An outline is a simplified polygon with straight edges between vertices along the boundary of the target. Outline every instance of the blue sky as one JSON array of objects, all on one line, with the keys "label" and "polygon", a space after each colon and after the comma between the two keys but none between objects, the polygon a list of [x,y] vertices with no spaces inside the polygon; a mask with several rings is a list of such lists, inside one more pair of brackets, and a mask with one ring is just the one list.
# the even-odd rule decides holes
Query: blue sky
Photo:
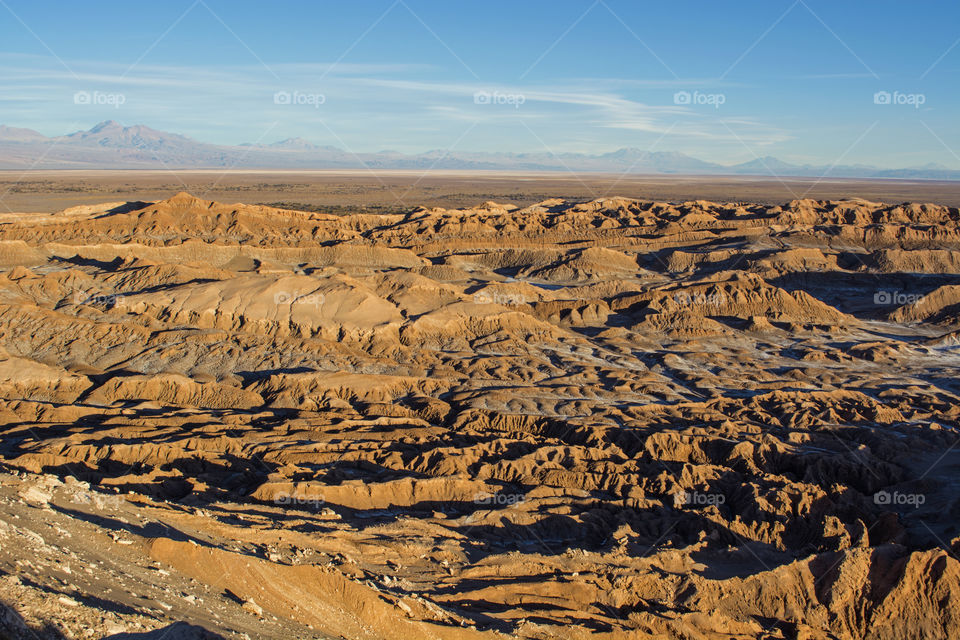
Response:
[{"label": "blue sky", "polygon": [[318,2],[188,0],[157,3],[0,0],[0,123],[58,136],[109,119],[181,133],[215,143],[270,142],[294,136],[363,153],[391,149],[414,154],[426,150],[602,153],[623,147],[682,152],[715,162],[734,163],[771,155],[793,162],[908,167],[936,163],[960,170],[960,3],[826,1],[651,2],[604,0],[445,2],[422,0]]}]

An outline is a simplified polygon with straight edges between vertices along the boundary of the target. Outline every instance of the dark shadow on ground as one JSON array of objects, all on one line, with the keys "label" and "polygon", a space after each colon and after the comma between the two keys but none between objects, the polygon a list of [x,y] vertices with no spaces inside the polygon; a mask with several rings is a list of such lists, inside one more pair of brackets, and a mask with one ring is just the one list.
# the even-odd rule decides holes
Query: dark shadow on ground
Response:
[{"label": "dark shadow on ground", "polygon": [[160,629],[142,633],[123,633],[106,636],[102,640],[226,640],[223,636],[196,625],[181,621]]}]

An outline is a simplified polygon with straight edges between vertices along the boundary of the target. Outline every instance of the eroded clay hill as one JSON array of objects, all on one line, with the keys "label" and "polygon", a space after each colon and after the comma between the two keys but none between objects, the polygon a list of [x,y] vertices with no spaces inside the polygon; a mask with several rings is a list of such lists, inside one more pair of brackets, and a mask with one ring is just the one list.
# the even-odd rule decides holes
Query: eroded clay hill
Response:
[{"label": "eroded clay hill", "polygon": [[7,472],[0,483],[0,570],[7,631],[50,623],[68,637],[100,637],[187,621],[226,637],[463,638],[960,638],[960,423],[960,211],[932,204],[796,201],[772,208],[742,203],[660,203],[614,198],[578,203],[551,200],[523,209],[490,202],[469,210],[416,209],[402,214],[337,216],[204,201],[183,193],[158,203],[114,203],[47,214],[0,215],[0,455]]}]

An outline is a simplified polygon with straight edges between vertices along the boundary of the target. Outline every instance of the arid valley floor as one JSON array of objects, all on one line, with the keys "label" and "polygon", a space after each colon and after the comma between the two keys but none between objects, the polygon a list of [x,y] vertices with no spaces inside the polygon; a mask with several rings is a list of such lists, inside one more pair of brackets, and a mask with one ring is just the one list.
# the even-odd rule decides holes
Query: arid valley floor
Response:
[{"label": "arid valley floor", "polygon": [[625,179],[408,178],[265,176],[122,176],[3,176],[0,249],[0,638],[569,639],[954,639],[960,634],[960,189],[935,183]]}]

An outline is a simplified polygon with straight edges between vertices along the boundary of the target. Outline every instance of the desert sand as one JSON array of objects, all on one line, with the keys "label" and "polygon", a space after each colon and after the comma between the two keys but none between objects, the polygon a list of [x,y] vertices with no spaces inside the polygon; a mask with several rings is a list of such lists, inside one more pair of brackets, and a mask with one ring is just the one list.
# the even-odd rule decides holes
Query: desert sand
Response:
[{"label": "desert sand", "polygon": [[509,202],[522,207],[553,198],[581,201],[626,195],[646,200],[678,202],[690,200],[737,201],[774,205],[805,198],[841,200],[856,195],[876,202],[934,202],[955,207],[960,206],[960,181],[885,179],[854,179],[798,177],[722,176],[578,172],[456,171],[435,169],[427,171],[377,169],[292,171],[288,170],[60,170],[0,171],[0,212],[50,212],[81,205],[96,205],[111,201],[160,201],[182,190],[208,200],[254,204],[285,204],[297,208],[332,213],[377,213],[406,211],[414,207],[471,208],[485,201]]},{"label": "desert sand", "polygon": [[56,210],[22,201],[0,215],[0,511],[0,636],[51,638],[482,638],[885,639],[960,638],[960,475],[960,212],[954,205],[794,198],[770,203],[543,197],[379,211],[301,211],[256,204],[231,204],[169,191],[160,197],[94,194],[79,206]]}]

